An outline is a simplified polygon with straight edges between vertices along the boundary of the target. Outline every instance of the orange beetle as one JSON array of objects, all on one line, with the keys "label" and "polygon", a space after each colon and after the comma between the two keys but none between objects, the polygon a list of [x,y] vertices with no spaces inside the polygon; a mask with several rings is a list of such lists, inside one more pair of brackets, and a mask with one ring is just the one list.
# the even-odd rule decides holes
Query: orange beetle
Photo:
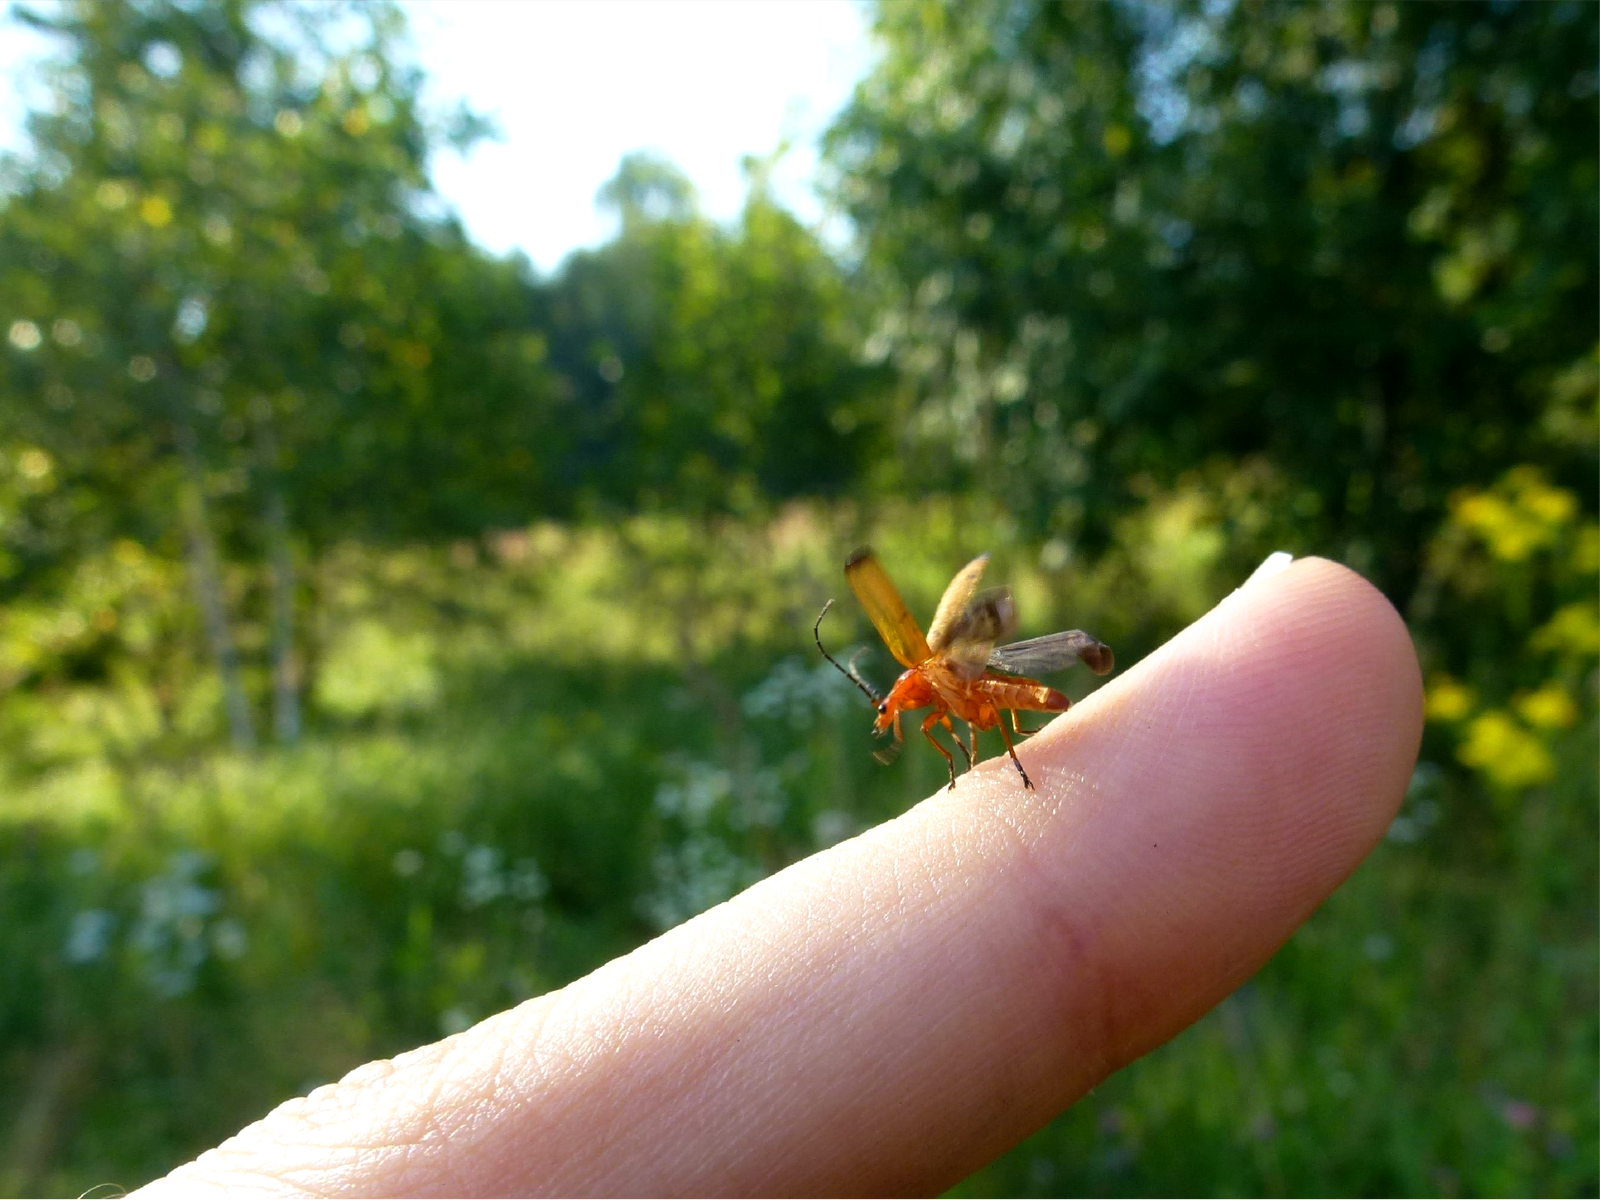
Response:
[{"label": "orange beetle", "polygon": [[[1060,692],[1027,676],[1053,672],[1080,660],[1101,676],[1114,669],[1112,649],[1088,634],[1075,629],[998,647],[994,644],[1013,630],[1017,620],[1011,590],[1003,588],[975,593],[989,557],[982,554],[963,567],[947,586],[926,637],[870,548],[853,553],[845,566],[846,579],[893,656],[906,668],[885,697],[859,675],[854,660],[844,667],[827,652],[820,640],[820,622],[834,601],[828,600],[814,625],[814,639],[825,658],[854,682],[878,709],[872,731],[880,736],[893,730],[894,742],[875,753],[882,763],[892,761],[902,747],[901,712],[931,707],[920,730],[947,760],[952,790],[956,782],[955,758],[933,735],[934,726],[942,725],[961,749],[970,770],[975,761],[977,731],[997,728],[1026,788],[1033,788],[1001,719],[1001,710],[1010,710],[1012,727],[1020,737],[1036,731],[1020,728],[1017,711],[1063,712],[1072,702]],[[951,722],[951,714],[968,723],[971,745],[964,743]]]}]

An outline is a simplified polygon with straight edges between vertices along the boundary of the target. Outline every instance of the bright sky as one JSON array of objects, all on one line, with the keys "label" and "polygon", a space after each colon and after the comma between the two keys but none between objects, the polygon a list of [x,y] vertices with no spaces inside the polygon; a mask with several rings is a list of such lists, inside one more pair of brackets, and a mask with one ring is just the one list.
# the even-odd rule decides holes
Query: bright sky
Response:
[{"label": "bright sky", "polygon": [[509,3],[504,0],[408,0],[420,52],[437,98],[460,97],[500,120],[505,140],[480,146],[466,159],[442,155],[434,168],[438,188],[457,206],[476,239],[494,251],[521,246],[541,268],[550,269],[568,250],[601,242],[610,232],[594,211],[593,196],[627,151],[648,147],[662,151],[694,180],[707,212],[724,219],[738,213],[745,191],[740,162],[744,155],[769,156],[785,138],[794,144],[776,178],[781,195],[809,218],[819,214],[808,185],[815,172],[815,137],[844,102],[869,61],[865,17],[855,5],[837,0],[762,0],[758,3],[706,0],[593,0],[578,2]]},{"label": "bright sky", "polygon": [[[871,59],[864,12],[848,0],[520,0],[405,0],[433,102],[462,101],[498,121],[504,138],[480,144],[467,158],[443,153],[434,164],[435,181],[478,242],[496,253],[521,247],[542,270],[550,270],[569,250],[602,242],[611,231],[594,212],[593,196],[628,151],[651,147],[675,161],[698,187],[705,210],[719,219],[737,214],[745,194],[741,157],[769,155],[786,139],[792,146],[774,180],[780,195],[807,220],[821,216],[811,185],[816,165],[815,138],[845,101]],[[21,111],[14,66],[39,50],[36,40],[8,19],[0,23],[0,145],[15,144]]]}]

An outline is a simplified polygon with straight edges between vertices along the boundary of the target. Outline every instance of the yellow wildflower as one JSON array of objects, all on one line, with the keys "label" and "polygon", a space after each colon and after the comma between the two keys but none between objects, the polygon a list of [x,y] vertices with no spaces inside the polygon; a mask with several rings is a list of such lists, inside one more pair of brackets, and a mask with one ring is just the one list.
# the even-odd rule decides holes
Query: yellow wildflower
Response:
[{"label": "yellow wildflower", "polygon": [[1533,692],[1520,692],[1513,698],[1512,705],[1517,713],[1527,724],[1540,729],[1554,729],[1570,727],[1577,719],[1577,708],[1560,683],[1551,680]]},{"label": "yellow wildflower", "polygon": [[1600,606],[1582,601],[1568,604],[1559,609],[1547,623],[1534,632],[1529,642],[1530,649],[1538,653],[1559,652],[1582,657],[1593,657],[1600,653]]},{"label": "yellow wildflower", "polygon": [[1471,688],[1447,675],[1437,674],[1428,679],[1425,694],[1425,714],[1428,719],[1447,723],[1458,721],[1465,717],[1474,705],[1475,696]]},{"label": "yellow wildflower", "polygon": [[1457,752],[1458,759],[1465,765],[1481,773],[1493,785],[1504,790],[1517,790],[1548,782],[1554,775],[1554,763],[1542,741],[1518,723],[1506,711],[1494,710],[1476,717],[1468,724],[1465,737]]}]

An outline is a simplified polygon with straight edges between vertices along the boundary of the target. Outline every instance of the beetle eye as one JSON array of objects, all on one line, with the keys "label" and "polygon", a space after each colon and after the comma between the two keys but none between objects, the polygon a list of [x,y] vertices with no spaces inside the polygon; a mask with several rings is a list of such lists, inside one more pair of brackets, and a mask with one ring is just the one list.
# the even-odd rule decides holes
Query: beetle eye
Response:
[{"label": "beetle eye", "polygon": [[881,714],[886,713],[887,709],[886,703],[880,703],[877,707],[877,711]]}]

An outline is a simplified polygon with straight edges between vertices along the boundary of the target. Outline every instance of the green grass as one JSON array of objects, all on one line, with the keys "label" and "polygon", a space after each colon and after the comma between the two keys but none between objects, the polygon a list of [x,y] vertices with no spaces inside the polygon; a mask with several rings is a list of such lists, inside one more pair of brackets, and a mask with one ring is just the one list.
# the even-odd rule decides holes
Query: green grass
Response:
[{"label": "green grass", "polygon": [[[141,704],[138,680],[76,686],[46,750],[8,709],[0,860],[0,1190],[74,1194],[105,1183],[134,1186],[220,1139],[285,1098],[566,982],[778,867],[903,809],[942,780],[937,755],[908,753],[890,769],[873,763],[861,699],[815,660],[808,629],[850,546],[870,535],[918,611],[929,610],[950,570],[978,545],[996,550],[995,575],[1016,585],[1026,633],[1074,623],[1103,634],[1128,665],[1236,580],[1211,543],[1165,535],[1187,551],[1049,573],[983,509],[927,506],[883,515],[876,529],[846,511],[796,510],[762,528],[641,519],[613,531],[542,527],[481,547],[393,550],[341,547],[317,566],[312,728],[301,744],[245,758],[113,713]],[[1592,722],[1566,744],[1563,779],[1507,813],[1455,772],[1423,772],[1394,836],[1256,978],[1205,1020],[956,1190],[958,1194],[1591,1193],[1596,1190],[1596,748]],[[868,632],[846,605],[829,633],[840,649]],[[881,653],[866,668],[888,682]]]}]

